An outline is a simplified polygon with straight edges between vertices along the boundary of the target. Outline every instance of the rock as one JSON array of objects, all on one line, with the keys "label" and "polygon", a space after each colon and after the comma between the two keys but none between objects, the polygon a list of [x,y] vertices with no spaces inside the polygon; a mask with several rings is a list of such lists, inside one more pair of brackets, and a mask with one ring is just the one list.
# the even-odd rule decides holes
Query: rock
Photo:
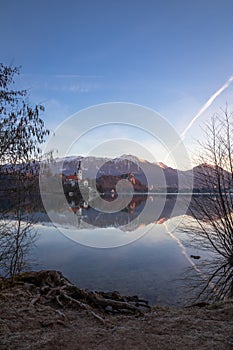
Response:
[{"label": "rock", "polygon": [[196,255],[190,255],[191,258],[196,259],[200,259],[200,256]]},{"label": "rock", "polygon": [[108,305],[110,306],[106,306],[105,309],[106,312],[111,313],[113,312],[113,310],[112,306]]}]

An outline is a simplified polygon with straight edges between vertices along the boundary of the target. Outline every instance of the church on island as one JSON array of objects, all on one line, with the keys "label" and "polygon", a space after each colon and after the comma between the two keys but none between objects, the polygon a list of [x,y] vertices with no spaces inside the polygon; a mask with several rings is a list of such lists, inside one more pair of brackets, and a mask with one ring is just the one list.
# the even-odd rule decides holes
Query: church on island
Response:
[{"label": "church on island", "polygon": [[81,165],[81,161],[78,162],[77,171],[72,174],[65,177],[63,184],[65,186],[77,187],[82,186],[88,189],[89,183],[87,179],[83,179],[83,177]]}]

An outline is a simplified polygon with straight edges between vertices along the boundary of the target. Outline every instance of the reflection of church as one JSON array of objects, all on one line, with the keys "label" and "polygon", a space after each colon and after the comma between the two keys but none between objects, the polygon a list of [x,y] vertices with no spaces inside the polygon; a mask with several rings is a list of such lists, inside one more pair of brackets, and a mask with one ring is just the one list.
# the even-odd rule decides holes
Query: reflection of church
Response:
[{"label": "reflection of church", "polygon": [[84,199],[80,196],[70,201],[67,202],[69,202],[69,206],[73,213],[77,216],[78,220],[78,225],[80,225],[81,221],[81,220],[83,217],[83,209],[88,209],[89,207],[89,205],[87,201],[83,200]]},{"label": "reflection of church", "polygon": [[[89,207],[88,203],[89,193],[89,184],[87,179],[83,179],[83,177],[81,165],[81,161],[79,161],[77,167],[76,171],[72,174],[65,176],[63,183],[64,192],[70,208],[75,215],[77,216],[78,220],[78,224],[80,225],[82,217],[83,217],[83,209],[87,209]],[[85,199],[83,197],[84,195]]]}]

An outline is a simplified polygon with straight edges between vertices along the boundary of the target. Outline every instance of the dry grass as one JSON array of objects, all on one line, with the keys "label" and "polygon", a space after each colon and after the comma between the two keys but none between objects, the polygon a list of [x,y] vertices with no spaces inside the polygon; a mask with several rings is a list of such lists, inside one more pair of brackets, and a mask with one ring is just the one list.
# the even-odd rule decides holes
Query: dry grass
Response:
[{"label": "dry grass", "polygon": [[131,315],[109,315],[103,312],[100,313],[105,322],[100,321],[85,310],[73,305],[61,307],[57,304],[47,303],[41,299],[35,302],[38,291],[33,285],[25,283],[21,285],[5,289],[0,292],[0,349],[75,349],[114,349],[167,349],[172,350],[203,349],[219,349],[233,349],[233,302],[228,302],[206,306],[181,309],[155,306],[150,311],[143,314]]}]

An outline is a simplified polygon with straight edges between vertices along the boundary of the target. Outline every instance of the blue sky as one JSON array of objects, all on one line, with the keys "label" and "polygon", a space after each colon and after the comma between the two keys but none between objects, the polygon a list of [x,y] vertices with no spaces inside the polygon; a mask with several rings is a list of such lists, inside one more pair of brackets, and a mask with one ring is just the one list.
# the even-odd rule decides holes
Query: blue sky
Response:
[{"label": "blue sky", "polygon": [[[159,112],[181,133],[211,95],[223,85],[233,73],[233,0],[227,0],[116,0],[87,0],[83,1],[59,0],[22,1],[12,0],[1,0],[0,22],[1,40],[1,61],[6,64],[21,65],[23,72],[17,84],[25,88],[29,88],[32,102],[43,103],[46,108],[45,119],[48,126],[53,129],[70,115],[84,108],[100,103],[124,101],[143,105]],[[231,105],[232,91],[227,89],[216,101],[209,113],[225,105],[226,99]],[[198,137],[198,128],[194,126],[192,136]]]}]

